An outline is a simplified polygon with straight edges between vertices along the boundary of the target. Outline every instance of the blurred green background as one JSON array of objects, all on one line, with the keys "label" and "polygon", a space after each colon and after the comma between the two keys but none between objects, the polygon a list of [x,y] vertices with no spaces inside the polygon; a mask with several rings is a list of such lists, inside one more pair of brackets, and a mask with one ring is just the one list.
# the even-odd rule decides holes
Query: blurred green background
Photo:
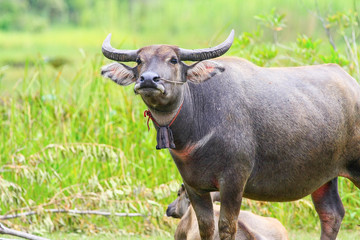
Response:
[{"label": "blurred green background", "polygon": [[[317,17],[315,0],[297,0],[293,1],[275,0],[264,1],[220,0],[203,1],[195,0],[164,1],[158,0],[111,0],[107,1],[75,0],[56,0],[52,1],[42,0],[0,0],[1,63],[18,63],[28,58],[35,58],[37,54],[47,57],[62,57],[66,59],[81,57],[80,48],[87,54],[99,53],[101,43],[108,33],[112,32],[115,46],[126,48],[133,48],[156,43],[172,44],[190,48],[210,46],[219,42],[234,28],[237,34],[254,31],[260,23],[253,16],[268,14],[275,8],[280,14],[285,14],[286,31],[281,31],[279,38],[284,41],[294,41],[299,34],[305,34],[314,38],[325,37],[325,31]],[[355,1],[351,0],[343,1],[318,1],[318,7],[324,18],[331,13],[353,10]],[[264,40],[268,40],[271,34],[265,30]]]},{"label": "blurred green background", "polygon": [[[280,0],[254,1],[230,0],[107,0],[52,0],[0,0],[0,221],[10,227],[57,239],[111,239],[115,238],[134,239],[152,238],[157,239],[171,239],[178,221],[164,217],[167,204],[175,199],[181,179],[167,150],[155,151],[155,134],[153,130],[147,131],[146,121],[141,115],[146,106],[133,93],[132,87],[122,88],[100,76],[100,67],[110,62],[101,55],[101,45],[108,33],[112,32],[112,45],[117,48],[133,49],[152,44],[170,44],[188,48],[202,48],[214,46],[226,38],[231,29],[235,29],[236,35],[233,46],[227,54],[245,58],[261,66],[294,66],[334,62],[339,64],[359,81],[360,75],[358,45],[360,32],[357,0],[296,0],[292,1]],[[277,217],[289,231],[290,239],[317,239],[320,234],[320,225],[310,197],[290,203],[267,203],[244,200],[243,208],[265,216]],[[360,191],[346,179],[340,179],[339,185],[346,212],[339,239],[359,239]],[[144,217],[110,217],[70,214],[50,214],[48,209],[91,210],[109,211],[115,213],[142,213]],[[35,215],[5,220],[6,214],[36,211]]]}]

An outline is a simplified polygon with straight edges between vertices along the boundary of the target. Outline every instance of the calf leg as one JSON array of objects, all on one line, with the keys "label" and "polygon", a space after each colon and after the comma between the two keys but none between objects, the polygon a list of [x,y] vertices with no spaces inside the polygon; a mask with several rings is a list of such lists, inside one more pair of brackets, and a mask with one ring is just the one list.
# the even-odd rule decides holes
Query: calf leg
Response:
[{"label": "calf leg", "polygon": [[338,187],[337,178],[333,179],[321,187],[311,194],[314,205],[317,212],[319,216],[321,223],[321,240],[335,240],[337,235],[340,228],[340,225],[345,213],[341,200],[338,193]]},{"label": "calf leg", "polygon": [[214,222],[213,205],[210,193],[199,194],[199,193],[194,191],[191,187],[185,185],[190,201],[194,209],[198,222],[200,235],[202,240],[213,240],[214,231],[215,227]]}]

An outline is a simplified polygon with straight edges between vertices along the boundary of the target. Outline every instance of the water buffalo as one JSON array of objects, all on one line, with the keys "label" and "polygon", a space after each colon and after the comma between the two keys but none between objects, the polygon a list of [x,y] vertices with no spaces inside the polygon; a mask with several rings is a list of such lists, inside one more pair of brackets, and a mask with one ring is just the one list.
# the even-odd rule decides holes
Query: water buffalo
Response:
[{"label": "water buffalo", "polygon": [[[240,240],[254,239],[255,240],[287,240],[288,238],[286,229],[277,219],[268,217],[262,217],[247,211],[242,210],[239,215],[237,223],[238,227],[235,239]],[[197,221],[194,210],[189,201],[184,185],[182,185],[178,192],[178,196],[168,207],[166,213],[167,216],[181,219],[175,232],[175,240],[200,240],[200,236]],[[220,210],[219,212],[220,205],[213,204],[214,216],[215,221],[219,219]],[[211,194],[213,201],[218,200],[219,196],[218,192],[212,192]],[[218,240],[219,238],[218,230],[215,225],[214,240]]]},{"label": "water buffalo", "polygon": [[[119,62],[136,61],[138,65],[132,68],[121,63],[112,63],[102,68],[102,75],[121,85],[135,84],[134,91],[141,96],[149,110],[146,114],[152,119],[157,130],[157,149],[168,148],[173,159],[182,177],[191,202],[197,215],[201,239],[213,239],[214,224],[210,191],[220,191],[221,207],[218,225],[221,240],[234,239],[242,197],[265,201],[290,201],[302,198],[310,194],[321,222],[321,239],[335,239],[344,215],[344,209],[338,193],[337,176],[348,177],[359,189],[360,185],[360,88],[357,82],[339,66],[335,64],[297,67],[275,68],[262,68],[238,57],[227,57],[217,58],[226,52],[232,44],[234,36],[233,30],[228,38],[220,45],[207,49],[190,50],[168,45],[153,45],[134,50],[115,50],[110,44],[111,34],[106,38],[102,47],[103,54],[108,58]],[[190,66],[182,61],[197,61]]]}]

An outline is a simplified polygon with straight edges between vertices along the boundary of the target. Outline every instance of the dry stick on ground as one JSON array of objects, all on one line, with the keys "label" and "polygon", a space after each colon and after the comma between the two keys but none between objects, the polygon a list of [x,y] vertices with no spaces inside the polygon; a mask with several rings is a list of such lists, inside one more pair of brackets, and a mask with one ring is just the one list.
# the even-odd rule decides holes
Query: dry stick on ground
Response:
[{"label": "dry stick on ground", "polygon": [[[109,217],[109,216],[126,217],[144,217],[145,215],[138,213],[114,213],[101,211],[91,210],[82,210],[84,211],[77,210],[55,209],[44,209],[44,212],[49,213],[65,213],[74,214],[87,215],[85,214],[93,215],[97,215]],[[10,229],[6,227],[2,224],[0,222],[0,234],[6,234],[24,238],[32,240],[50,240],[45,238],[36,236],[26,233]],[[0,220],[14,219],[15,218],[28,216],[32,215],[36,215],[39,213],[35,211],[29,211],[27,212],[0,216]]]},{"label": "dry stick on ground", "polygon": [[[109,217],[107,216],[127,217],[144,217],[145,215],[138,213],[114,213],[102,211],[90,210],[82,210],[84,211],[79,210],[75,210],[57,209],[44,209],[44,212],[49,213],[66,213],[70,214],[91,215],[99,215]],[[22,217],[39,214],[39,212],[35,211],[30,211],[26,212],[14,214],[0,216],[0,220],[14,219],[15,218]]]},{"label": "dry stick on ground", "polygon": [[0,240],[19,240],[17,239],[12,239],[4,238],[0,238]]},{"label": "dry stick on ground", "polygon": [[0,222],[0,234],[5,234],[19,237],[32,240],[49,240],[49,239],[37,236],[23,232],[11,229],[10,229],[6,227],[2,224]]}]

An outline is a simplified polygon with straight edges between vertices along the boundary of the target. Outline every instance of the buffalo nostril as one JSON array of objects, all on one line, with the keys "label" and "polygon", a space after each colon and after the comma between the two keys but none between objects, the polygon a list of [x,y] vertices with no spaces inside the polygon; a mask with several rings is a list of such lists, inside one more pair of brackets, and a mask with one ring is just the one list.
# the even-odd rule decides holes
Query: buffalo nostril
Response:
[{"label": "buffalo nostril", "polygon": [[160,79],[160,77],[159,76],[155,76],[153,79],[154,82],[158,82]]},{"label": "buffalo nostril", "polygon": [[140,81],[143,82],[151,81],[152,82],[156,82],[160,81],[160,76],[156,73],[151,71],[147,71],[142,74],[141,73]]}]

